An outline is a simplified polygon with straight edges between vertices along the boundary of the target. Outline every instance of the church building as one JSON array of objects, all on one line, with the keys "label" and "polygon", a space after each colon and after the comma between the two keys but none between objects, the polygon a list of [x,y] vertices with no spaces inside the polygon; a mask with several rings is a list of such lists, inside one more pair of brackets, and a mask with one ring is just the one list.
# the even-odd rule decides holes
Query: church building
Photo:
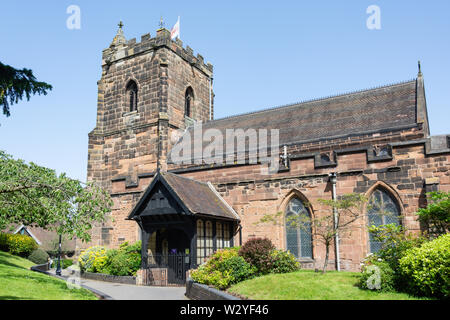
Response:
[{"label": "church building", "polygon": [[[307,230],[290,226],[285,222],[277,225],[258,223],[266,215],[281,212],[283,221],[292,214],[318,217],[329,214],[330,208],[320,203],[318,199],[330,199],[351,193],[363,194],[376,202],[357,223],[351,233],[340,238],[330,254],[329,269],[358,271],[362,260],[379,246],[369,235],[367,226],[394,222],[403,225],[410,233],[421,230],[415,211],[427,205],[426,193],[435,190],[450,191],[450,135],[430,136],[423,74],[420,70],[416,78],[409,81],[214,120],[213,66],[178,39],[172,41],[170,31],[161,27],[155,35],[145,34],[138,43],[135,39],[126,40],[121,26],[109,47],[102,51],[102,76],[98,83],[97,124],[89,134],[88,159],[88,181],[94,181],[110,192],[114,205],[108,221],[93,228],[91,243],[77,242],[77,253],[92,245],[115,247],[126,241],[142,240],[142,268],[149,268],[152,256],[183,253],[187,270],[196,267],[215,251],[221,248],[240,245],[252,237],[267,237],[280,249],[288,250],[298,258],[304,268],[321,268],[325,258],[325,246]],[[277,130],[279,151],[276,155],[277,170],[261,170],[262,164],[246,156],[244,162],[208,163],[197,161],[189,164],[173,162],[170,156],[175,134],[192,132],[199,123],[203,129],[226,134],[226,130]],[[388,216],[376,216],[377,211],[392,213]],[[239,154],[233,149],[232,156]]]}]

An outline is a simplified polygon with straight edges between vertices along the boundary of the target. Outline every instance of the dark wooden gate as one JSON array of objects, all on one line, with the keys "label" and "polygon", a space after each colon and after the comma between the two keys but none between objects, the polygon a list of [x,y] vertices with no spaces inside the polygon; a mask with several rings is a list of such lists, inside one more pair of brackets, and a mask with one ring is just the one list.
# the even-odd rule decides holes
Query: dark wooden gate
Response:
[{"label": "dark wooden gate", "polygon": [[157,254],[148,256],[148,268],[167,268],[167,280],[168,284],[175,285],[184,285],[186,281],[186,273],[189,268],[189,262],[190,257],[189,254],[181,253],[171,253],[167,254]]}]

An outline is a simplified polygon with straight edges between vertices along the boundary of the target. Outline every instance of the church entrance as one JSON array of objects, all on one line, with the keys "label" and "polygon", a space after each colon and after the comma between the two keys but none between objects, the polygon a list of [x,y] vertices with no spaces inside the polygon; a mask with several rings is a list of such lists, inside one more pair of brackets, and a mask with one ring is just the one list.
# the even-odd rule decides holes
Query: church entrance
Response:
[{"label": "church entrance", "polygon": [[155,231],[149,236],[148,243],[148,268],[163,268],[167,269],[167,279],[169,284],[184,284],[186,280],[186,271],[190,269],[190,250],[189,246],[190,242],[188,237],[184,231],[177,229],[172,229],[162,228]]}]

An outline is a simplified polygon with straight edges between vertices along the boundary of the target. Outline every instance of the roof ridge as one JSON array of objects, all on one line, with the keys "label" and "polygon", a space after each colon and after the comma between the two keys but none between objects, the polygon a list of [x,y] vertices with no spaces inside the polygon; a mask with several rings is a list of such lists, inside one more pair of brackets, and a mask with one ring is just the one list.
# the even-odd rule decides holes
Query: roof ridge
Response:
[{"label": "roof ridge", "polygon": [[225,117],[217,119],[211,120],[203,124],[207,124],[238,117],[260,113],[271,111],[279,109],[287,108],[309,103],[328,100],[333,98],[337,98],[349,95],[359,94],[364,92],[373,91],[390,87],[398,86],[417,81],[417,77],[412,79],[390,84],[377,86],[369,88],[351,91],[334,95],[331,95],[318,98],[304,100],[294,103],[286,104],[273,107],[270,107],[263,109]]}]

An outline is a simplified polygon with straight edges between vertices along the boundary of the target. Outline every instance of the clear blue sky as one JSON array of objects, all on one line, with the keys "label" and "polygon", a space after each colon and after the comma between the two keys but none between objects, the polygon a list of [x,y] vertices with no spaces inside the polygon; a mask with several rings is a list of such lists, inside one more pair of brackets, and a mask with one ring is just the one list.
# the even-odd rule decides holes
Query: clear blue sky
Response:
[{"label": "clear blue sky", "polygon": [[[450,133],[450,1],[357,0],[349,1],[233,1],[152,1],[106,1],[57,0],[51,1],[2,1],[0,25],[1,44],[0,61],[18,68],[31,68],[39,80],[52,84],[54,88],[47,96],[33,96],[30,101],[11,106],[11,117],[0,116],[0,148],[16,157],[68,173],[71,177],[86,180],[88,132],[94,128],[96,116],[97,83],[101,74],[101,53],[111,42],[116,32],[118,20],[123,20],[125,37],[140,40],[140,36],[149,32],[154,36],[162,15],[168,30],[181,17],[181,40],[214,65],[215,117],[220,117],[412,79],[417,76],[417,60],[421,60],[425,80],[429,117],[432,135]],[[66,27],[67,7],[73,4],[81,8],[81,30],[70,30]],[[381,30],[370,30],[366,27],[367,9],[371,5],[378,5],[381,10]]]}]

